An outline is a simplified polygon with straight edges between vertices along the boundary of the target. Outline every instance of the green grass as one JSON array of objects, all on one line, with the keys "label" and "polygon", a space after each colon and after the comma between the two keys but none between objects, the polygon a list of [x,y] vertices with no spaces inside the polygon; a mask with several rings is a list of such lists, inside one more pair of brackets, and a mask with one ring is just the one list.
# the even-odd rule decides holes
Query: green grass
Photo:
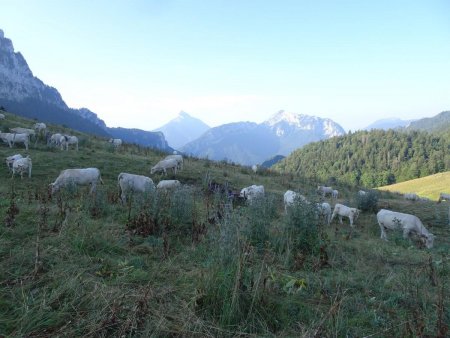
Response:
[{"label": "green grass", "polygon": [[377,189],[385,191],[396,192],[403,194],[408,193],[416,193],[418,196],[427,198],[431,200],[437,201],[441,192],[450,192],[450,172],[444,172],[424,177],[403,182],[391,185],[379,187]]},{"label": "green grass", "polygon": [[[363,213],[357,221],[355,230],[351,233],[348,224],[317,227],[315,219],[307,211],[284,215],[282,196],[287,189],[298,190],[312,201],[319,200],[314,191],[318,184],[294,175],[281,175],[265,171],[254,175],[250,168],[190,158],[185,160],[185,168],[176,177],[185,185],[182,190],[169,196],[151,195],[141,202],[134,198],[130,208],[117,203],[117,175],[123,171],[149,176],[150,169],[164,154],[132,145],[114,151],[105,140],[70,131],[81,138],[80,152],[51,149],[41,143],[27,151],[0,145],[0,158],[16,153],[29,154],[33,161],[32,179],[11,178],[4,164],[0,168],[0,336],[47,336],[99,337],[233,336],[376,337],[435,336],[445,336],[445,325],[450,322],[449,266],[450,230],[446,205],[427,202],[407,202],[393,194],[381,192],[379,207],[416,214],[437,237],[434,249],[424,250],[413,240],[404,240],[400,232],[388,232],[389,242],[382,242],[374,213]],[[86,189],[64,192],[64,200],[48,199],[47,187],[64,168],[99,167],[104,183],[95,196],[89,196]],[[253,184],[264,184],[268,197],[254,206],[237,206],[229,212],[220,196],[206,194],[203,188],[206,175],[220,183],[229,182],[234,190]],[[356,200],[356,189],[338,185],[341,203],[353,206]],[[3,130],[9,126],[30,126],[34,122],[8,114],[0,126]],[[4,220],[10,213],[13,189],[15,193],[14,201],[19,211],[10,227],[4,226]],[[155,175],[151,178],[157,183],[162,176]],[[305,243],[305,235],[315,240]],[[59,127],[51,126],[53,131],[62,131]]]}]

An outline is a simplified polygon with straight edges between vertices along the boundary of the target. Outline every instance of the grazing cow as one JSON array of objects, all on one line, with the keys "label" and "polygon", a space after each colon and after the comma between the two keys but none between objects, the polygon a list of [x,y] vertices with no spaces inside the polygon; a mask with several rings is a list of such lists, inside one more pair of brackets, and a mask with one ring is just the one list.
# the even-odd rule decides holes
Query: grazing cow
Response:
[{"label": "grazing cow", "polygon": [[332,190],[332,197],[333,199],[337,199],[338,197],[339,191],[337,190]]},{"label": "grazing cow", "polygon": [[7,143],[10,148],[12,148],[12,139],[14,134],[8,133],[4,133],[0,132],[0,138],[3,142]]},{"label": "grazing cow", "polygon": [[178,188],[181,184],[178,180],[161,180],[157,185],[156,189],[157,188],[159,190],[166,190]]},{"label": "grazing cow", "polygon": [[0,113],[0,120],[4,120],[5,119],[5,115]]},{"label": "grazing cow", "polygon": [[14,135],[12,141],[13,145],[15,145],[17,143],[23,143],[26,149],[27,150],[28,150],[30,137],[29,134],[23,133],[21,134],[12,134]]},{"label": "grazing cow", "polygon": [[326,222],[328,226],[329,225],[331,220],[331,215],[332,215],[331,211],[331,207],[329,203],[325,202],[321,203],[316,203],[316,208],[318,216],[323,218]]},{"label": "grazing cow", "polygon": [[60,143],[61,149],[62,150],[66,149],[64,150],[68,151],[69,147],[69,145],[75,145],[75,149],[78,151],[78,138],[75,136],[66,135],[62,135],[60,139]]},{"label": "grazing cow", "polygon": [[34,124],[34,130],[38,133],[36,134],[44,133],[46,129],[47,128],[45,123],[40,122],[39,124],[39,122]]},{"label": "grazing cow", "polygon": [[166,156],[165,160],[171,159],[175,159],[177,161],[178,165],[177,169],[180,170],[183,168],[184,161],[183,160],[183,156],[178,154],[172,154],[174,155],[170,155]]},{"label": "grazing cow", "polygon": [[320,195],[321,193],[322,197],[324,197],[329,194],[330,195],[332,195],[333,191],[332,187],[320,186],[318,186],[317,191]]},{"label": "grazing cow", "polygon": [[23,173],[28,172],[28,177],[31,178],[32,166],[32,161],[31,159],[28,155],[27,157],[18,159],[13,162],[12,172],[12,176],[13,178],[16,173],[20,173],[21,179],[23,178]]},{"label": "grazing cow", "polygon": [[166,176],[167,174],[167,170],[169,169],[173,169],[175,176],[177,172],[178,162],[178,161],[174,159],[167,159],[159,161],[155,166],[154,165],[151,169],[151,174],[153,174],[157,172],[163,172]]},{"label": "grazing cow", "polygon": [[117,148],[121,146],[123,142],[122,143],[122,139],[118,138],[115,139],[111,138],[108,142],[112,144],[114,148]]},{"label": "grazing cow", "polygon": [[69,169],[63,170],[54,182],[50,184],[51,190],[51,194],[53,194],[61,189],[61,188],[66,187],[72,184],[75,185],[91,185],[90,194],[96,190],[96,186],[99,180],[103,185],[103,182],[101,178],[99,169],[95,168],[84,168],[82,169]]},{"label": "grazing cow", "polygon": [[130,192],[148,193],[154,191],[155,187],[154,183],[151,178],[142,175],[138,175],[127,173],[120,173],[118,176],[118,183],[120,190],[120,196],[122,203],[126,203],[126,194]]},{"label": "grazing cow", "polygon": [[251,185],[253,186],[246,187],[242,189],[240,193],[240,197],[247,198],[247,199],[251,204],[253,200],[254,200],[261,197],[264,197],[265,193],[264,186],[262,185]]},{"label": "grazing cow", "polygon": [[405,194],[404,195],[404,199],[407,200],[415,201],[419,200],[419,198],[417,194],[413,193],[407,193]]},{"label": "grazing cow", "polygon": [[380,227],[381,234],[380,238],[387,241],[387,238],[385,230],[388,229],[399,229],[403,230],[403,237],[406,239],[413,232],[420,236],[422,240],[424,240],[426,247],[430,249],[433,247],[435,236],[426,229],[418,217],[414,215],[391,211],[386,209],[381,209],[377,214],[377,220]]},{"label": "grazing cow", "polygon": [[287,213],[288,207],[289,207],[293,206],[296,200],[299,200],[303,202],[307,202],[307,201],[306,197],[302,195],[291,190],[287,190],[284,195],[284,201],[285,213]]},{"label": "grazing cow", "polygon": [[440,193],[440,195],[437,203],[441,203],[443,201],[450,201],[450,194],[448,193]]},{"label": "grazing cow", "polygon": [[20,154],[16,154],[5,158],[6,162],[6,164],[8,168],[8,170],[12,172],[13,165],[14,161],[20,159],[24,157]]},{"label": "grazing cow", "polygon": [[258,166],[256,165],[252,165],[252,169],[253,173],[255,173],[256,174],[258,170]]},{"label": "grazing cow", "polygon": [[10,128],[10,130],[12,133],[19,134],[27,134],[31,137],[34,137],[36,134],[34,129],[31,129],[19,127],[14,127],[16,128]]},{"label": "grazing cow", "polygon": [[49,145],[59,146],[61,138],[63,135],[59,133],[56,133],[52,135],[51,136],[49,139]]},{"label": "grazing cow", "polygon": [[12,148],[12,146],[16,143],[23,143],[25,146],[26,150],[28,150],[29,142],[29,134],[23,133],[19,134],[7,133],[0,133],[0,137],[4,142],[8,143],[9,147]]},{"label": "grazing cow", "polygon": [[353,225],[354,221],[356,221],[359,215],[360,211],[359,209],[355,208],[351,208],[347,206],[337,203],[334,208],[333,213],[331,217],[330,222],[334,219],[334,218],[337,214],[339,217],[340,224],[342,224],[342,217],[348,217],[350,222],[351,227],[355,226]]}]

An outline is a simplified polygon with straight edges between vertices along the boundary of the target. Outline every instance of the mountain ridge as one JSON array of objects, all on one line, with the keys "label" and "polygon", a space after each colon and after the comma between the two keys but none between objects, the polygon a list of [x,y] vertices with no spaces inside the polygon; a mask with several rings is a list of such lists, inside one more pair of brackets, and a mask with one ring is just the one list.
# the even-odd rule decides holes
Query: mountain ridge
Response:
[{"label": "mountain ridge", "polygon": [[238,163],[248,165],[260,163],[276,155],[287,155],[294,150],[308,143],[331,137],[345,134],[344,129],[332,120],[308,115],[291,113],[280,110],[263,123],[247,122],[233,122],[209,129],[198,139],[187,144],[182,148],[183,152],[200,157],[205,157],[215,160],[227,160]]}]

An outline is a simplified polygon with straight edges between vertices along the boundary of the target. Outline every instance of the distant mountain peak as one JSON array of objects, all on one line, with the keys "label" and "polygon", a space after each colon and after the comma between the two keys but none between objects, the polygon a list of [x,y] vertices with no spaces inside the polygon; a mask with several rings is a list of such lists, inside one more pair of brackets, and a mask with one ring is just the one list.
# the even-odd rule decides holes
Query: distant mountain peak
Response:
[{"label": "distant mountain peak", "polygon": [[155,130],[163,132],[170,146],[176,149],[178,149],[202,135],[206,131],[211,128],[209,126],[199,119],[192,116],[185,111],[181,110],[176,117],[161,127]]}]

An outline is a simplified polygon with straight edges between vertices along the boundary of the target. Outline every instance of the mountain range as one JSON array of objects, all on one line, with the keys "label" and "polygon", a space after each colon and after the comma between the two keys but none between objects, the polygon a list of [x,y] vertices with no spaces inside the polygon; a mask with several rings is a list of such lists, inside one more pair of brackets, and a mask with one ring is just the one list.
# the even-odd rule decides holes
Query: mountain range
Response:
[{"label": "mountain range", "polygon": [[226,124],[209,129],[200,137],[184,146],[181,150],[185,153],[195,156],[215,160],[226,160],[246,165],[261,163],[277,155],[287,155],[294,150],[308,143],[345,134],[344,129],[334,121],[317,117],[294,113],[281,110],[266,121],[259,124],[252,122],[238,122]]},{"label": "mountain range", "polygon": [[57,89],[47,85],[33,74],[21,52],[15,52],[12,41],[4,36],[4,32],[0,29],[0,104],[10,112],[23,116],[45,122],[67,126],[74,129],[106,137],[120,137],[126,142],[135,143],[164,150],[170,150],[162,132],[157,133],[135,129],[117,128],[108,128],[104,122],[93,112],[86,108],[74,109],[67,106]]}]

